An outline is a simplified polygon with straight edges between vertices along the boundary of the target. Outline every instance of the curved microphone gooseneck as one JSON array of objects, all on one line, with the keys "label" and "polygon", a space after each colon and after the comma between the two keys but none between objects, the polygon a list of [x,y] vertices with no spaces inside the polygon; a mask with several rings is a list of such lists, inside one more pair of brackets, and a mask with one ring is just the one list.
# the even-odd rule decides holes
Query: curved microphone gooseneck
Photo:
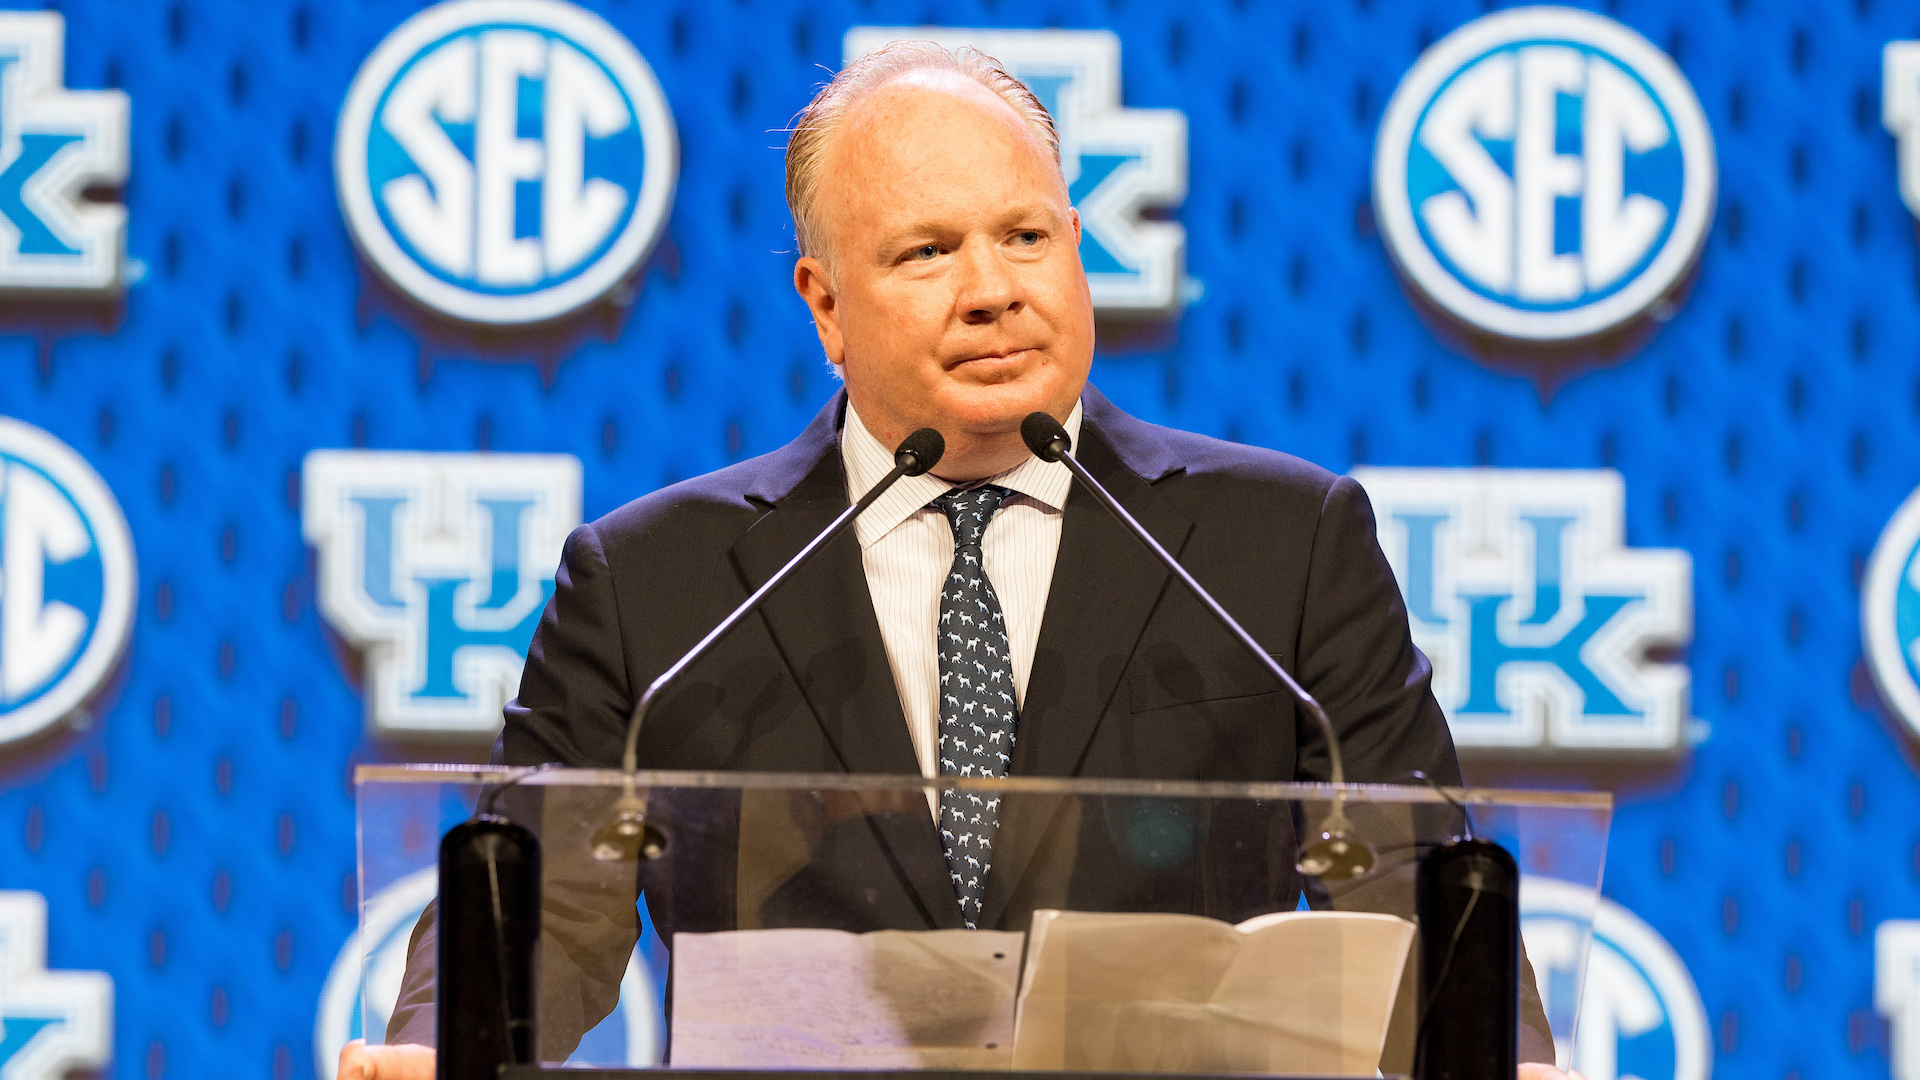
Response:
[{"label": "curved microphone gooseneck", "polygon": [[636,794],[637,741],[644,719],[660,692],[722,639],[775,590],[902,477],[921,475],[935,466],[944,454],[944,439],[936,429],[924,427],[912,433],[896,448],[894,468],[769,578],[760,587],[646,688],[633,708],[628,721],[622,763],[625,790],[615,806],[615,818],[592,836],[592,855],[599,861],[616,862],[658,858],[665,851],[666,837],[646,824],[644,804]]},{"label": "curved microphone gooseneck", "polygon": [[1243,628],[1193,576],[1153,537],[1071,453],[1071,439],[1060,422],[1046,412],[1034,412],[1023,421],[1020,433],[1031,452],[1045,462],[1062,462],[1122,525],[1168,568],[1209,611],[1306,709],[1320,728],[1328,746],[1331,781],[1335,786],[1329,811],[1316,830],[1318,836],[1301,849],[1296,866],[1301,873],[1313,877],[1356,878],[1373,867],[1374,854],[1364,842],[1347,836],[1350,824],[1345,815],[1344,770],[1340,744],[1331,720],[1321,704]]}]

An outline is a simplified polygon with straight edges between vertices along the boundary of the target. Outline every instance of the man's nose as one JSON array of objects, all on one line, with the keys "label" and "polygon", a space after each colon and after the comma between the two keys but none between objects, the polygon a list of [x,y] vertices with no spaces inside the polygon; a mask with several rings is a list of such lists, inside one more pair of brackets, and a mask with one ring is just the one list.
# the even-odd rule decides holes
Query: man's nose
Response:
[{"label": "man's nose", "polygon": [[965,322],[972,324],[990,323],[1005,315],[1019,311],[1025,305],[1020,279],[994,243],[966,243],[957,254],[960,272],[957,305]]}]

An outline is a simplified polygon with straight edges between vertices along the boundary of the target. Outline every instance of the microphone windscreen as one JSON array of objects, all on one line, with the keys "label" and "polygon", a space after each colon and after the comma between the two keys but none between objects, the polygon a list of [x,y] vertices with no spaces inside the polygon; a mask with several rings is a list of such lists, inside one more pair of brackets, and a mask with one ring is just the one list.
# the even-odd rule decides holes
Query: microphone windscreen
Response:
[{"label": "microphone windscreen", "polygon": [[1045,411],[1035,411],[1022,422],[1021,433],[1024,441],[1032,453],[1043,461],[1054,462],[1060,460],[1060,454],[1071,450],[1071,440],[1061,423]]},{"label": "microphone windscreen", "polygon": [[895,461],[904,476],[919,476],[934,467],[944,454],[944,438],[935,428],[926,427],[912,433],[896,448]]}]

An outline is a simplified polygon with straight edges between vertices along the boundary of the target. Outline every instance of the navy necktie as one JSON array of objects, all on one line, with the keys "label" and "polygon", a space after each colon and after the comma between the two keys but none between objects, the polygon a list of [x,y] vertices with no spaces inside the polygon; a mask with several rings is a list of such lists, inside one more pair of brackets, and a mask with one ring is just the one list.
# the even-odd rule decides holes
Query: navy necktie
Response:
[{"label": "navy necktie", "polygon": [[[985,571],[981,538],[994,511],[1011,492],[989,485],[949,492],[931,504],[945,513],[955,533],[954,563],[943,585],[936,645],[941,666],[939,763],[941,776],[1005,776],[1010,765],[1017,720],[1010,649],[1000,604]],[[940,828],[951,877],[966,928],[977,929],[998,821],[999,795],[947,790],[941,792]]]}]

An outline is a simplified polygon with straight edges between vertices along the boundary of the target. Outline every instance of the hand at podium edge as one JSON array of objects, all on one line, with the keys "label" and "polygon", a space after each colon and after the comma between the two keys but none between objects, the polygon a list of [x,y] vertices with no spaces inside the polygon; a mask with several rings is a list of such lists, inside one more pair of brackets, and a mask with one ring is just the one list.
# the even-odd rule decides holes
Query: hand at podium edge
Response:
[{"label": "hand at podium edge", "polygon": [[340,1054],[336,1080],[436,1080],[435,1049],[426,1046],[405,1044],[368,1046],[363,1039],[355,1039],[345,1045]]},{"label": "hand at podium edge", "polygon": [[[1576,1071],[1563,1071],[1550,1064],[1529,1062],[1520,1064],[1518,1068],[1517,1080],[1587,1080],[1584,1076]],[[344,1072],[341,1080],[345,1080]]]}]

